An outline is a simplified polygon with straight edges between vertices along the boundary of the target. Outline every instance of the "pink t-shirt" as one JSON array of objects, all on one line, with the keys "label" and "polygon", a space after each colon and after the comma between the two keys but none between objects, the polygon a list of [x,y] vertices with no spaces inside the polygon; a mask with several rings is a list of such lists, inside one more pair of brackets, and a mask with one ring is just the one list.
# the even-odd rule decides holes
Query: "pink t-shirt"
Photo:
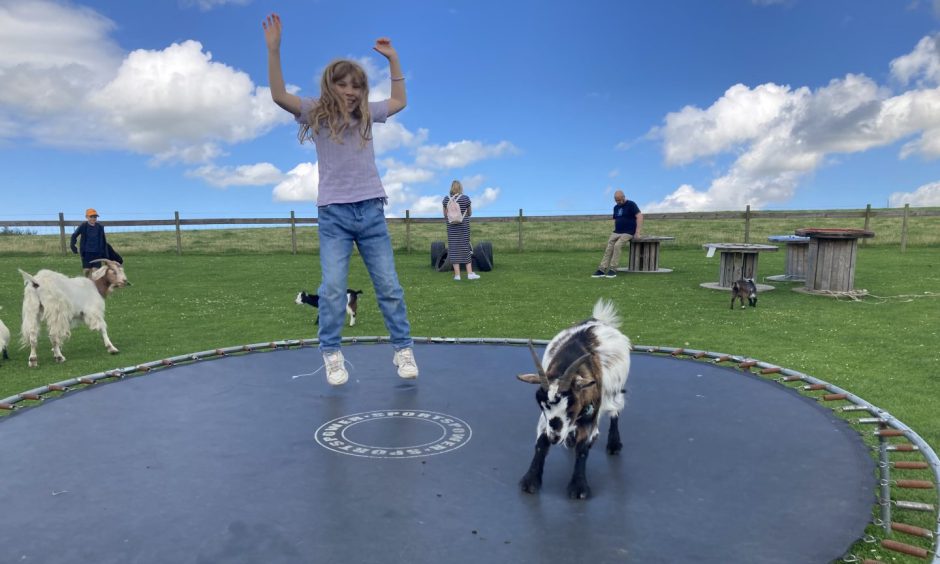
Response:
[{"label": "pink t-shirt", "polygon": [[[330,137],[330,131],[328,125],[322,125],[313,139],[316,146],[318,161],[319,183],[317,206],[324,206],[333,204],[358,202],[387,196],[377,171],[372,139],[362,144],[357,121],[350,124],[341,135],[342,143],[338,143]],[[388,115],[388,99],[376,102],[369,102],[372,123],[384,123]],[[301,114],[295,117],[296,122],[307,125],[309,113],[318,101],[313,98],[302,98]]]}]

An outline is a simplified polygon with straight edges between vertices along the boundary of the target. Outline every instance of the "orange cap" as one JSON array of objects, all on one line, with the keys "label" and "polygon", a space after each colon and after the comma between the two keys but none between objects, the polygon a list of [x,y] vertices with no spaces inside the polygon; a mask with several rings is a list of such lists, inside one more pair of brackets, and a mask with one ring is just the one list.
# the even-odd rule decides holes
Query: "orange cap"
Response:
[{"label": "orange cap", "polygon": [[87,208],[86,211],[85,216],[88,217],[93,215],[97,216],[98,212],[93,208]]}]

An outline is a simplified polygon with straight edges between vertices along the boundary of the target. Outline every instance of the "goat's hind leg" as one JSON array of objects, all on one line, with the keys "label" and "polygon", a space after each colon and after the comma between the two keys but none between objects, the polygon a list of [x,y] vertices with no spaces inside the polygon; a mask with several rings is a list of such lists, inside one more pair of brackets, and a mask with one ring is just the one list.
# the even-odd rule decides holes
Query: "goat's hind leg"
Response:
[{"label": "goat's hind leg", "polygon": [[622,449],[622,444],[619,431],[619,416],[611,415],[610,419],[607,443],[606,449],[608,454],[612,455],[616,455],[620,453]]},{"label": "goat's hind leg", "polygon": [[86,319],[86,323],[91,330],[98,331],[101,335],[106,348],[110,354],[117,354],[119,351],[110,340],[107,331],[107,325],[104,319],[94,318],[90,319]]},{"label": "goat's hind leg", "polygon": [[544,433],[539,435],[536,443],[535,452],[528,470],[519,483],[521,488],[524,492],[532,494],[536,493],[541,489],[542,481],[542,477],[544,466],[544,462],[551,444],[547,436]]}]

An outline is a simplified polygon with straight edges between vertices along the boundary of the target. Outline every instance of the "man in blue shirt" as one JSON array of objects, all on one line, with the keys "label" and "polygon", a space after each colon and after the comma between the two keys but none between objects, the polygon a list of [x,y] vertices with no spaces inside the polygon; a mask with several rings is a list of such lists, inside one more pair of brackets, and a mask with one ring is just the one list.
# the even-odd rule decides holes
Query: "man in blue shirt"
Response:
[{"label": "man in blue shirt", "polygon": [[615,205],[613,209],[614,230],[609,238],[603,258],[598,268],[592,276],[594,278],[616,278],[616,269],[619,264],[620,253],[624,245],[635,237],[640,237],[643,220],[642,214],[635,202],[626,199],[624,193],[619,190],[614,193]]}]

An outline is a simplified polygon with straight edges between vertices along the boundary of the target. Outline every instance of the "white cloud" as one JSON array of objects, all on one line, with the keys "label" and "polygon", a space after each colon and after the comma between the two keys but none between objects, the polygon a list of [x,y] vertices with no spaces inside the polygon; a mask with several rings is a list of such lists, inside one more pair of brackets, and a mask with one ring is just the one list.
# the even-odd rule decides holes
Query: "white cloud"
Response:
[{"label": "white cloud", "polygon": [[292,202],[297,201],[312,202],[317,200],[318,194],[319,173],[316,163],[305,162],[298,165],[286,173],[286,178],[276,185],[273,191],[273,199],[278,202]]},{"label": "white cloud", "polygon": [[25,0],[16,3],[6,2],[0,6],[0,121],[12,124],[0,134],[23,137],[52,146],[129,150],[153,156],[156,163],[178,160],[185,162],[205,162],[222,154],[221,145],[242,142],[262,134],[278,123],[290,123],[290,116],[272,104],[268,89],[254,85],[246,73],[217,62],[196,41],[185,41],[160,50],[138,50],[125,55],[109,36],[115,24],[88,8],[37,0]]},{"label": "white cloud", "polygon": [[233,167],[220,167],[213,165],[207,165],[188,172],[188,176],[200,178],[212,185],[220,187],[237,186],[256,186],[277,184],[285,179],[285,175],[273,165],[267,162],[250,165],[244,165]]},{"label": "white cloud", "polygon": [[414,184],[426,182],[434,178],[434,173],[426,169],[407,166],[392,159],[389,159],[383,162],[387,168],[386,172],[382,179],[383,184],[392,183]]},{"label": "white cloud", "polygon": [[487,187],[482,193],[473,195],[472,202],[474,209],[479,209],[488,206],[497,200],[501,192],[501,188]]},{"label": "white cloud", "polygon": [[910,204],[913,207],[931,207],[940,206],[940,182],[934,182],[919,187],[913,192],[895,192],[890,195],[889,202],[889,207],[902,207],[906,204]]},{"label": "white cloud", "polygon": [[252,0],[179,0],[181,6],[187,8],[195,7],[202,11],[209,11],[217,7],[228,4],[239,5],[248,5]]},{"label": "white cloud", "polygon": [[481,174],[472,175],[464,177],[460,180],[463,187],[466,191],[472,191],[482,185],[485,179],[485,177]]},{"label": "white cloud", "polygon": [[88,97],[89,105],[102,115],[104,124],[122,139],[129,148],[148,154],[170,154],[205,144],[207,140],[235,143],[251,139],[264,133],[277,124],[290,122],[290,116],[273,105],[268,88],[254,85],[247,74],[212,60],[212,54],[203,50],[200,43],[192,40],[172,45],[161,51],[137,50],[127,56],[113,81]]},{"label": "white cloud", "polygon": [[430,145],[419,147],[417,151],[416,163],[420,166],[435,168],[459,168],[480,160],[518,153],[517,149],[509,141],[502,141],[494,145],[486,145],[477,141],[462,140],[457,142],[451,142],[444,146]]},{"label": "white cloud", "polygon": [[[766,84],[751,88],[736,84],[707,109],[688,107],[666,116],[664,125],[651,133],[663,139],[663,153],[667,165],[684,164],[723,153],[738,155],[726,172],[703,189],[684,184],[660,201],[646,204],[644,211],[689,211],[715,209],[740,209],[749,204],[758,209],[775,202],[786,202],[792,198],[803,178],[823,165],[831,155],[856,153],[891,144],[913,136],[918,136],[902,146],[898,157],[904,158],[915,154],[928,159],[940,157],[940,88],[920,88],[895,95],[866,76],[849,74],[815,90]],[[894,72],[898,78],[931,74],[910,69],[930,69],[940,64],[940,51],[932,50],[933,62],[924,54],[930,52],[922,40],[914,51],[918,62],[893,66],[907,70]]]},{"label": "white cloud", "polygon": [[897,58],[890,63],[891,76],[904,85],[916,80],[919,84],[940,85],[940,34],[921,38],[913,52]]},{"label": "white cloud", "polygon": [[443,212],[443,196],[439,195],[422,196],[413,201],[409,208],[414,216],[442,216]]},{"label": "white cloud", "polygon": [[429,133],[427,129],[419,129],[417,133],[411,132],[399,121],[393,116],[384,124],[378,124],[373,126],[373,144],[376,155],[381,155],[390,151],[403,147],[415,147],[420,145],[427,141]]}]

